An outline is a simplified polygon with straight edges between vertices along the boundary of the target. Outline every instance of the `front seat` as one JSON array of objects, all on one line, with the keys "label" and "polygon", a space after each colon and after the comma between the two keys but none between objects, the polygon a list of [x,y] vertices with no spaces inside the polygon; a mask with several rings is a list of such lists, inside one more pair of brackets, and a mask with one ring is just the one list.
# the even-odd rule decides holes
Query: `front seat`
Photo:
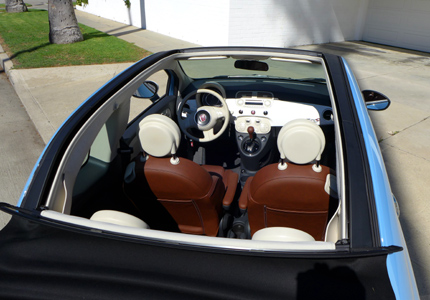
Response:
[{"label": "front seat", "polygon": [[[125,173],[134,174],[135,180],[143,187],[148,187],[155,197],[164,207],[176,222],[181,232],[185,233],[212,236],[216,236],[218,232],[223,209],[228,209],[234,198],[238,180],[238,174],[218,166],[201,166],[194,162],[184,158],[175,156],[179,146],[181,134],[177,124],[169,118],[162,115],[154,114],[146,117],[139,123],[138,135],[144,155],[136,158],[133,165],[135,169]],[[140,201],[134,198],[133,202]]]},{"label": "front seat", "polygon": [[330,198],[331,200],[329,185],[331,171],[328,167],[318,164],[325,146],[324,133],[318,125],[309,120],[299,119],[287,123],[281,130],[278,136],[277,144],[281,159],[281,163],[268,165],[257,172],[254,177],[248,177],[239,200],[239,207],[243,212],[247,210],[249,223],[252,235],[260,229],[268,227],[288,227],[298,229],[310,234],[317,241],[324,240],[328,217]]}]

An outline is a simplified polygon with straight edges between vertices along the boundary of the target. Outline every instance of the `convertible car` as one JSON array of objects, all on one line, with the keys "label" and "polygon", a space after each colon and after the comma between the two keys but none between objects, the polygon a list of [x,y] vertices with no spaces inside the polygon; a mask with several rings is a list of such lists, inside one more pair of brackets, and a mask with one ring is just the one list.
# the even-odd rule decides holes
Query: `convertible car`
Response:
[{"label": "convertible car", "polygon": [[0,233],[0,298],[5,299],[129,299],[419,299],[410,259],[398,218],[399,209],[390,187],[378,144],[367,110],[384,110],[390,105],[389,99],[376,91],[361,91],[347,62],[341,57],[315,52],[270,48],[224,47],[174,50],[154,54],[138,62],[114,78],[90,97],[68,118],[49,142],[33,170],[17,207],[1,202],[0,209],[13,215],[11,221]]}]

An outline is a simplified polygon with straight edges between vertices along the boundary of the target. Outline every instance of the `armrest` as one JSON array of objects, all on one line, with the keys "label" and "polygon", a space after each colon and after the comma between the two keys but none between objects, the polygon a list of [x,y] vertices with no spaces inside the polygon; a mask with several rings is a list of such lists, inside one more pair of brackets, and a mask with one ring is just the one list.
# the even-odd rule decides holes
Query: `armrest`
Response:
[{"label": "armrest", "polygon": [[223,182],[226,188],[226,191],[223,200],[223,205],[224,209],[228,209],[230,206],[234,198],[236,192],[238,181],[238,174],[233,172],[229,170],[225,170],[223,178]]},{"label": "armrest", "polygon": [[213,176],[217,176],[221,178],[226,189],[225,194],[223,198],[223,205],[224,209],[228,210],[234,198],[236,191],[238,183],[238,174],[230,170],[225,170],[223,167],[210,165],[200,165],[208,172]]},{"label": "armrest", "polygon": [[243,213],[247,210],[248,202],[248,196],[251,182],[252,182],[253,177],[249,177],[246,181],[239,199],[239,208],[241,212],[242,213]]}]

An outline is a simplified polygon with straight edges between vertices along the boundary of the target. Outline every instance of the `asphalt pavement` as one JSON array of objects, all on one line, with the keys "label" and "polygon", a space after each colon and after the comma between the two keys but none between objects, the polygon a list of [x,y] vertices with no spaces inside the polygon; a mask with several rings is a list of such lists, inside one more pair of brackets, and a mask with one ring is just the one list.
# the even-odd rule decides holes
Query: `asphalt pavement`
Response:
[{"label": "asphalt pavement", "polygon": [[[343,56],[350,64],[362,89],[374,89],[387,95],[393,101],[391,106],[387,111],[370,113],[381,147],[393,191],[399,201],[401,212],[400,219],[409,250],[421,298],[430,300],[430,256],[427,252],[430,245],[430,203],[429,199],[430,191],[429,179],[430,163],[429,153],[430,145],[430,54],[361,42],[343,42],[318,45],[303,46],[295,48],[316,50]],[[16,96],[4,78],[4,73],[0,73],[0,134],[2,141],[0,148],[2,155],[0,170],[0,201],[15,203],[36,158],[42,149],[42,142],[47,143],[58,127],[73,110],[104,83],[131,64],[119,64],[53,68],[14,70],[0,47],[0,56],[5,64],[6,73],[28,115],[24,111]],[[78,22],[128,41],[153,52],[171,49],[198,46],[146,30],[108,20],[76,10]],[[47,4],[41,1],[34,0],[34,8],[44,8]]]}]

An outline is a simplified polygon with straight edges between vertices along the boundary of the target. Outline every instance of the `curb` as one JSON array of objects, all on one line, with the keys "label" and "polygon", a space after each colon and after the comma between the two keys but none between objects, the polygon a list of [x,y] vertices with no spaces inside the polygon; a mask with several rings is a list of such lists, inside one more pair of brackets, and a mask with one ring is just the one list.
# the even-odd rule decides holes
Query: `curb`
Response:
[{"label": "curb", "polygon": [[12,62],[6,53],[3,49],[1,45],[0,46],[0,62],[1,66],[4,70],[7,76],[9,77],[10,71],[13,67],[13,63]]},{"label": "curb", "polygon": [[0,45],[0,63],[9,80],[25,109],[29,117],[42,139],[45,144],[47,144],[56,131],[56,130],[52,125],[45,113],[31,92],[26,82],[22,76],[21,71],[13,69],[13,64],[11,60]]}]

